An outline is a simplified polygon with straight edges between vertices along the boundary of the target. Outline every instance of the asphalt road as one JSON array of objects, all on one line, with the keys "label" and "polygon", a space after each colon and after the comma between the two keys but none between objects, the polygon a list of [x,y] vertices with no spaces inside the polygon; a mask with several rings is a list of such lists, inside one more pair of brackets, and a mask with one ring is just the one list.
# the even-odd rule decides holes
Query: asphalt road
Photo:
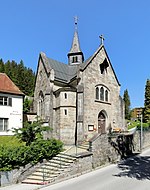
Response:
[{"label": "asphalt road", "polygon": [[89,173],[83,175],[69,180],[45,187],[44,186],[32,185],[20,184],[6,187],[0,188],[0,190],[34,190],[38,189],[45,190],[131,190],[150,190],[150,149],[149,149],[142,154],[128,159],[120,162],[120,163],[107,166]]}]

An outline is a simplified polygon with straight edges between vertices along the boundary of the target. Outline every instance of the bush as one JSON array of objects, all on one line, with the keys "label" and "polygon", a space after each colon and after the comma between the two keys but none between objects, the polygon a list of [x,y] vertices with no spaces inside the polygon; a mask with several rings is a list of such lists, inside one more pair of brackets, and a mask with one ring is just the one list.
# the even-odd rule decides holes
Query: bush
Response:
[{"label": "bush", "polygon": [[[147,131],[148,129],[149,131],[149,123],[142,123],[143,130]],[[141,124],[138,124],[137,127],[138,130],[141,130]]]},{"label": "bush", "polygon": [[[130,121],[128,125],[128,129],[130,129],[136,127],[137,127],[138,130],[142,129],[141,128],[141,122],[139,121]],[[148,123],[142,123],[143,130],[149,130],[150,126],[150,124]]]},{"label": "bush", "polygon": [[45,131],[52,130],[48,127],[46,127],[42,126],[42,122],[43,121],[39,120],[38,121],[31,124],[27,123],[26,122],[24,128],[14,129],[15,135],[15,137],[6,137],[0,138],[3,143],[0,144],[0,171],[7,171],[24,166],[29,163],[34,164],[43,160],[44,159],[50,159],[60,152],[61,151],[62,151],[63,144],[61,141],[54,139],[44,140],[43,137],[43,131]]},{"label": "bush", "polygon": [[54,139],[46,140],[40,139],[30,144],[32,145],[28,146],[23,145],[10,147],[5,145],[1,146],[0,147],[0,171],[8,171],[13,169],[18,168],[21,166],[24,166],[29,163],[34,164],[43,160],[44,159],[50,159],[61,151],[63,145],[61,141]]}]

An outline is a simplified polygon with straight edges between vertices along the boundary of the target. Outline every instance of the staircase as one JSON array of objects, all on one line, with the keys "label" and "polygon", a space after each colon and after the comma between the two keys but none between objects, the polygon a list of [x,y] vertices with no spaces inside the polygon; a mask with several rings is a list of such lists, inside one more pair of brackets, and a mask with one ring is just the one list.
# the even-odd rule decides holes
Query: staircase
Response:
[{"label": "staircase", "polygon": [[78,148],[82,149],[86,151],[90,150],[89,149],[89,141],[83,141],[79,146],[78,144]]},{"label": "staircase", "polygon": [[66,171],[67,171],[68,167],[69,169],[73,163],[76,159],[76,157],[71,155],[69,155],[65,153],[61,153],[54,157],[50,160],[45,163],[38,168],[37,168],[35,172],[28,176],[22,183],[35,184],[39,184],[39,185],[51,183],[55,181],[59,176],[62,173]]}]

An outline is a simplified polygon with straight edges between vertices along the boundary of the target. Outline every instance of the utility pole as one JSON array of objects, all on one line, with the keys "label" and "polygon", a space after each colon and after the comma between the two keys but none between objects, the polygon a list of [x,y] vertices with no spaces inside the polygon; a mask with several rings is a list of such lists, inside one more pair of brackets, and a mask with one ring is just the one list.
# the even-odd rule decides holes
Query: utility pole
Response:
[{"label": "utility pole", "polygon": [[143,117],[141,113],[141,127],[140,140],[140,150],[142,153],[143,141]]}]

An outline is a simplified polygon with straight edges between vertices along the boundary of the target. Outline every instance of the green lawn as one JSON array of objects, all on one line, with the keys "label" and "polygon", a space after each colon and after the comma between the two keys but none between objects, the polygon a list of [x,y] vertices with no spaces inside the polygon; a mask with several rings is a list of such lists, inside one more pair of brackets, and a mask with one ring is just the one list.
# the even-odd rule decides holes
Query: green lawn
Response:
[{"label": "green lawn", "polygon": [[16,146],[23,145],[23,143],[19,142],[19,140],[14,136],[0,136],[0,145],[5,145],[10,147],[11,146]]}]

